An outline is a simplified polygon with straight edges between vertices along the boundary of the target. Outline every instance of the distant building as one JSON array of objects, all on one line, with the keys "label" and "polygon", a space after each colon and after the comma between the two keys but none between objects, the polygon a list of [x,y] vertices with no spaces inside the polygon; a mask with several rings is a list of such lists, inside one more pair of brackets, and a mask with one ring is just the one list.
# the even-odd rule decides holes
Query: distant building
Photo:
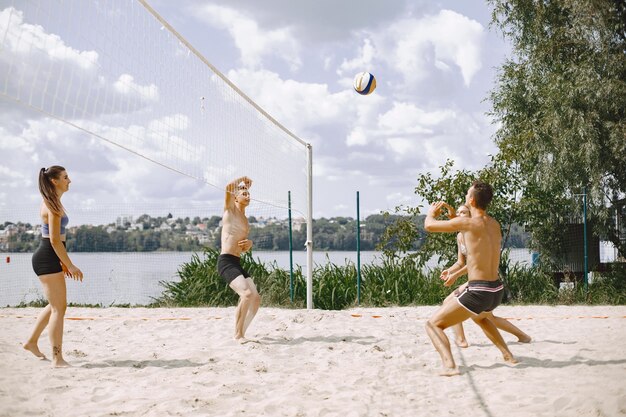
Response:
[{"label": "distant building", "polygon": [[301,217],[297,218],[292,218],[292,229],[296,231],[302,231],[303,225],[306,229],[306,226],[307,222],[305,218]]},{"label": "distant building", "polygon": [[8,231],[6,230],[0,230],[0,251],[7,251],[8,249],[8,236],[9,238]]},{"label": "distant building", "polygon": [[130,230],[134,230],[143,231],[144,229],[144,224],[142,223],[132,223],[129,228]]},{"label": "distant building", "polygon": [[129,224],[129,225],[133,223],[133,217],[131,216],[118,216],[116,220],[116,227],[126,228],[127,226],[125,225]]}]

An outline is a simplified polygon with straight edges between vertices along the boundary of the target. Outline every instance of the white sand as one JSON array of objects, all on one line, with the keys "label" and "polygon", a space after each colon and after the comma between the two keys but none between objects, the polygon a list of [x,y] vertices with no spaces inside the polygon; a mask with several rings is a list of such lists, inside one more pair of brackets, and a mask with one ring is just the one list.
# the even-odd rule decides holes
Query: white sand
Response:
[{"label": "white sand", "polygon": [[[261,342],[239,345],[232,340],[234,308],[162,309],[104,309],[68,308],[63,353],[74,368],[52,370],[49,362],[41,361],[20,347],[27,338],[39,309],[0,309],[0,416],[412,416],[626,416],[626,307],[585,307],[503,306],[496,311],[497,315],[518,319],[513,322],[534,338],[532,344],[517,343],[512,335],[503,334],[520,363],[516,368],[505,367],[499,354],[474,323],[466,323],[466,332],[471,346],[467,349],[452,348],[463,375],[450,378],[436,376],[441,363],[425,332],[424,323],[436,307],[361,309],[334,312],[262,308],[248,334]],[[45,355],[51,354],[46,330],[39,344]]]}]

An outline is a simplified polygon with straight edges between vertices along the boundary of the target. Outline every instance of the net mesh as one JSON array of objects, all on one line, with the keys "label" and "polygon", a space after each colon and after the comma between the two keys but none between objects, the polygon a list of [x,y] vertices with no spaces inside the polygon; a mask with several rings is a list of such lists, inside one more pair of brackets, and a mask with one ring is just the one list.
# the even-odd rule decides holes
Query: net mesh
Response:
[{"label": "net mesh", "polygon": [[[253,180],[252,201],[246,213],[256,219],[251,238],[256,241],[254,251],[284,249],[284,238],[276,239],[274,230],[286,225],[289,192],[294,219],[307,217],[308,145],[285,128],[234,86],[145,2],[128,0],[96,1],[21,0],[0,2],[0,106],[4,112],[23,115],[21,140],[36,146],[48,136],[58,145],[55,155],[64,155],[57,162],[71,170],[72,164],[89,163],[90,153],[135,154],[120,165],[120,170],[151,172],[157,179],[176,175],[190,192],[189,198],[146,199],[144,194],[129,189],[121,201],[112,201],[101,191],[86,196],[74,191],[65,197],[73,239],[86,235],[78,252],[69,239],[68,246],[73,262],[82,269],[90,285],[78,285],[68,280],[68,301],[83,304],[146,304],[161,293],[160,281],[175,280],[178,267],[204,246],[217,246],[225,185],[236,177],[247,176]],[[0,200],[0,251],[6,252],[0,270],[0,305],[11,305],[43,299],[40,285],[31,268],[31,254],[39,240],[39,197],[15,201]],[[73,179],[78,189],[89,181],[97,189],[98,177],[84,175]],[[210,188],[204,193],[194,193],[194,189]],[[36,175],[34,171],[32,189],[36,192]],[[146,184],[158,190],[160,184]],[[126,185],[120,173],[120,186]],[[277,256],[264,256],[270,262]]]},{"label": "net mesh", "polygon": [[220,188],[234,177],[246,175],[255,180],[254,198],[267,204],[287,207],[287,191],[292,192],[292,209],[306,214],[306,191],[307,159],[306,144],[284,128],[246,97],[181,37],[143,2],[123,0],[100,3],[88,1],[46,1],[18,1],[0,10],[0,95],[34,109],[48,117],[52,117],[176,172]]}]

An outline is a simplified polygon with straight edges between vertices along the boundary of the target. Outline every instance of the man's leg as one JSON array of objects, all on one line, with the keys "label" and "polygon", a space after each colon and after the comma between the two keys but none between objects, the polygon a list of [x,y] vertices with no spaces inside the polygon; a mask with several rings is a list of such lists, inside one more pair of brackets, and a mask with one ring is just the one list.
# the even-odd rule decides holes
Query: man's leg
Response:
[{"label": "man's leg", "polygon": [[513,355],[509,350],[504,340],[493,322],[489,318],[489,312],[484,312],[477,316],[472,318],[481,328],[486,335],[502,353],[504,361],[510,364],[516,364],[517,362]]},{"label": "man's leg", "polygon": [[440,356],[444,367],[443,371],[440,375],[448,376],[457,375],[460,373],[457,368],[451,353],[449,341],[444,332],[446,328],[462,322],[471,316],[470,312],[458,304],[453,298],[444,302],[440,309],[427,321],[426,326],[427,333]]},{"label": "man's leg", "polygon": [[452,326],[453,332],[455,336],[455,342],[458,347],[463,348],[467,348],[469,345],[467,341],[462,323],[459,323]]},{"label": "man's leg", "polygon": [[512,334],[517,337],[519,342],[526,343],[531,342],[532,338],[527,334],[506,319],[494,315],[490,311],[487,315],[497,328],[506,332]]},{"label": "man's leg", "polygon": [[246,318],[251,306],[254,302],[255,297],[254,294],[258,297],[258,293],[256,292],[256,288],[252,289],[246,278],[242,275],[240,275],[228,285],[238,294],[240,298],[235,314],[235,333],[234,338],[239,341],[244,341]]},{"label": "man's leg", "polygon": [[246,278],[248,285],[252,292],[251,296],[251,300],[245,320],[243,330],[244,335],[253,319],[257,313],[260,306],[261,298],[253,281],[252,278]]},{"label": "man's leg", "polygon": [[[469,345],[466,339],[462,322],[456,324],[452,326],[453,332],[455,336],[455,341],[456,345],[462,348],[467,348]],[[456,291],[449,294],[444,301],[442,305],[449,302],[453,302],[456,303],[455,297],[457,296]]]}]

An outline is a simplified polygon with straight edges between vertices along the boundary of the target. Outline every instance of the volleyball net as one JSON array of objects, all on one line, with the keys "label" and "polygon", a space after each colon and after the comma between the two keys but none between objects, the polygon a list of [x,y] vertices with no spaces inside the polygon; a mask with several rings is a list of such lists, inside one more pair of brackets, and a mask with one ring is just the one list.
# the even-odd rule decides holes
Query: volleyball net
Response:
[{"label": "volleyball net", "polygon": [[[120,187],[124,187],[124,171],[135,172],[141,170],[155,176],[145,186],[154,194],[167,194],[158,180],[174,175],[189,191],[189,197],[164,198],[161,204],[130,188],[121,202],[110,202],[102,191],[82,197],[78,206],[63,197],[75,224],[103,227],[110,241],[115,231],[125,239],[132,234],[127,227],[153,227],[171,227],[172,231],[196,232],[201,244],[210,244],[216,237],[196,228],[210,224],[213,216],[221,217],[226,183],[245,175],[254,181],[251,189],[252,201],[247,214],[255,217],[258,226],[264,220],[286,221],[290,206],[295,218],[303,218],[310,226],[311,147],[279,123],[235,86],[143,0],[82,1],[28,0],[1,3],[0,8],[0,107],[5,114],[16,113],[14,131],[0,127],[0,135],[32,145],[47,139],[63,157],[55,162],[68,167],[87,164],[124,153],[127,157],[108,160],[116,168]],[[26,206],[33,207],[33,215],[20,217],[34,224],[38,222],[38,203],[32,197],[21,201],[0,201],[1,222],[14,220],[12,216]],[[169,217],[167,225],[139,221],[144,214],[151,218]],[[99,186],[97,176],[84,175],[73,182],[92,181],[94,190]],[[128,217],[121,230],[111,229],[118,217]],[[159,244],[176,245],[176,235],[169,240],[161,237]],[[32,159],[43,160],[34,147]],[[45,125],[49,128],[35,131],[32,125]],[[196,224],[185,223],[184,218],[196,219]],[[270,239],[261,234],[260,245]],[[133,261],[129,257],[128,263],[131,273]],[[32,191],[36,191],[36,183],[31,183]]]}]

